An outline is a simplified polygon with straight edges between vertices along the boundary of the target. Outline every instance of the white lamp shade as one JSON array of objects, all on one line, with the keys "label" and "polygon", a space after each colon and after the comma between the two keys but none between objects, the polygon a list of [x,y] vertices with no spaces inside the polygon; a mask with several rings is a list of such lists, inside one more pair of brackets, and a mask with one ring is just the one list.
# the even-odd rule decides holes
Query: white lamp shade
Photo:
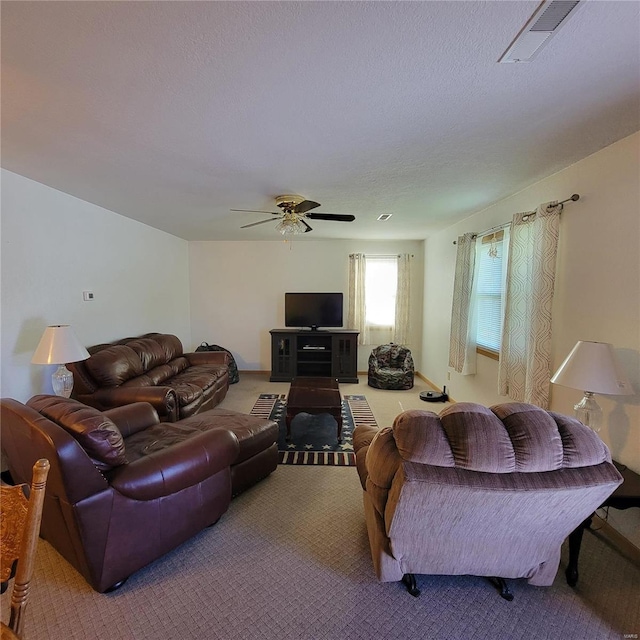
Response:
[{"label": "white lamp shade", "polygon": [[617,360],[613,345],[606,343],[583,341],[578,341],[570,353],[551,379],[552,383],[588,392],[613,395],[633,395],[633,390],[627,377]]},{"label": "white lamp shade", "polygon": [[70,325],[55,325],[47,327],[35,351],[31,361],[34,364],[62,364],[80,361],[89,358],[89,353],[79,341],[72,329]]}]

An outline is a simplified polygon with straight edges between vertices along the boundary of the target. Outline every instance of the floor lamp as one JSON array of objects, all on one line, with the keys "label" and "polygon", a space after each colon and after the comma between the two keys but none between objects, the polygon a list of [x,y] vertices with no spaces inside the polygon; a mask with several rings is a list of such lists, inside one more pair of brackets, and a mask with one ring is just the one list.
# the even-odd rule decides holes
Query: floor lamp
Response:
[{"label": "floor lamp", "polygon": [[75,362],[87,359],[90,355],[77,338],[70,325],[54,325],[47,327],[35,351],[31,361],[34,364],[55,364],[59,365],[57,369],[52,375],[52,386],[55,394],[62,397],[70,397],[73,386],[73,373],[66,368],[65,363]]},{"label": "floor lamp", "polygon": [[616,357],[613,345],[607,343],[583,341],[578,341],[572,350],[551,379],[552,383],[584,391],[584,396],[580,402],[574,406],[576,418],[596,432],[600,431],[602,419],[602,410],[594,398],[595,393],[610,395],[633,395],[633,390],[628,379]]}]

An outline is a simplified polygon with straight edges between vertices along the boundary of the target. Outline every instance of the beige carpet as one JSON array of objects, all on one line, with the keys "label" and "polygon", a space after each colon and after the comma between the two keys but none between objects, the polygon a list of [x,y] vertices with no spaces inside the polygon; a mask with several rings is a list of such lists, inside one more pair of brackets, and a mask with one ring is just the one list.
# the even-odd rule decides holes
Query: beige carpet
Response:
[{"label": "beige carpet", "polygon": [[[564,582],[565,548],[560,572],[551,588],[533,588],[524,581],[509,581],[516,600],[506,603],[485,579],[474,577],[417,576],[422,595],[416,600],[398,583],[379,584],[373,573],[364,523],[361,491],[355,468],[281,466],[268,478],[235,500],[220,521],[171,553],[133,575],[119,591],[108,595],[97,594],[44,540],[39,543],[35,577],[26,619],[25,638],[114,640],[235,639],[309,640],[346,638],[371,639],[596,640],[640,633],[640,570],[591,533],[585,533],[580,561],[581,579],[575,590]],[[231,387],[230,396],[238,405],[255,402],[254,382],[245,378],[244,390],[254,395],[242,401],[243,389]],[[374,406],[376,394],[360,384],[361,393],[365,393],[380,424],[384,424]],[[9,592],[2,596],[2,619],[7,621]],[[264,377],[256,376],[255,387],[265,389]]]}]

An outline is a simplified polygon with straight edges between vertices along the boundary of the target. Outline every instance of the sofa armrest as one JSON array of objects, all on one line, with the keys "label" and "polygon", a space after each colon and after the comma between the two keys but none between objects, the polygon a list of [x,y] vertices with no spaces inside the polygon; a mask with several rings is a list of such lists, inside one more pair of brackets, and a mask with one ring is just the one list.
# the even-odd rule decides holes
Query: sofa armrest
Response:
[{"label": "sofa armrest", "polygon": [[146,501],[173,494],[203,481],[221,471],[229,468],[238,456],[239,446],[236,436],[230,431],[223,429],[212,429],[139,459],[127,465],[123,465],[109,472],[108,479],[113,489],[132,499]]},{"label": "sofa armrest", "polygon": [[187,359],[191,365],[195,365],[212,364],[229,366],[230,360],[226,351],[203,351],[201,352],[195,352],[182,354]]},{"label": "sofa armrest", "polygon": [[360,425],[353,431],[353,447],[356,459],[356,465],[362,488],[366,491],[366,482],[368,475],[366,464],[366,458],[369,447],[379,429],[369,425]]},{"label": "sofa armrest", "polygon": [[356,454],[362,447],[368,447],[379,430],[380,428],[369,425],[360,425],[353,431],[353,447]]},{"label": "sofa armrest", "polygon": [[160,422],[157,412],[150,403],[144,402],[136,402],[136,403],[125,405],[104,411],[104,415],[110,418],[118,428],[125,439],[134,434]]},{"label": "sofa armrest", "polygon": [[165,386],[157,386],[135,387],[129,387],[101,388],[90,394],[82,394],[75,396],[77,400],[95,407],[103,411],[120,406],[140,402],[150,403],[157,412],[161,419],[172,422],[178,419],[178,405],[176,393],[172,388]]}]

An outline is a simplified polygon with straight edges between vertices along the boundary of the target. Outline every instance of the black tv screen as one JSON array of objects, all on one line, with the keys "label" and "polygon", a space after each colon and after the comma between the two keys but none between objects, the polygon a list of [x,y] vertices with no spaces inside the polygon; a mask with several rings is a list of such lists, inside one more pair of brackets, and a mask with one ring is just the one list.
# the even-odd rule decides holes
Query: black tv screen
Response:
[{"label": "black tv screen", "polygon": [[343,293],[285,293],[285,327],[309,327],[313,329],[320,327],[343,327]]}]

